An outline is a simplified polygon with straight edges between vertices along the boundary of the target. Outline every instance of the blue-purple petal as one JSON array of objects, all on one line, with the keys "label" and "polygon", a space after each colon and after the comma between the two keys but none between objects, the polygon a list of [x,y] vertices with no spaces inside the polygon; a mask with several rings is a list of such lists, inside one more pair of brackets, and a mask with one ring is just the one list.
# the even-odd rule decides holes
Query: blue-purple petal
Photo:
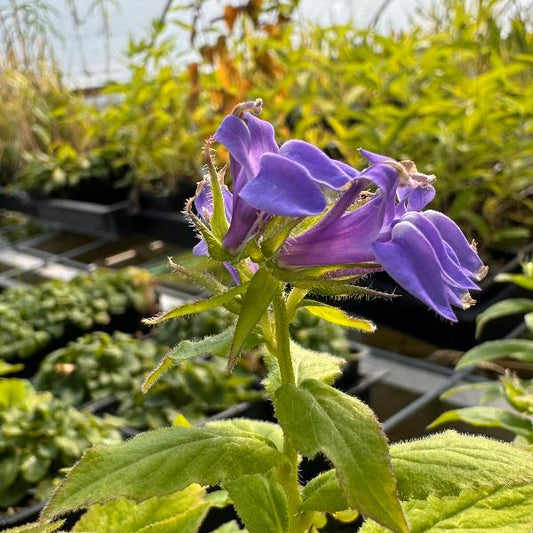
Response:
[{"label": "blue-purple petal", "polygon": [[368,151],[364,149],[361,148],[357,151],[363,156],[371,163],[374,164],[379,164],[391,162],[395,162],[392,158],[375,153]]},{"label": "blue-purple petal", "polygon": [[318,215],[326,208],[326,201],[320,189],[303,166],[280,155],[270,154],[265,154],[261,159],[259,172],[254,180],[247,184],[240,192],[240,197],[250,205],[269,214],[293,217]]},{"label": "blue-purple petal", "polygon": [[461,230],[457,224],[445,215],[437,211],[431,210],[427,210],[424,215],[436,226],[444,241],[448,243],[455,253],[461,266],[469,272],[471,277],[478,280],[483,278],[486,269],[477,253],[469,243]]},{"label": "blue-purple petal", "polygon": [[374,242],[373,249],[377,259],[382,265],[386,272],[403,288],[444,317],[452,321],[457,321],[450,304],[449,288],[443,279],[442,267],[431,244],[422,233],[411,222],[403,221],[394,226],[391,240],[386,242]]},{"label": "blue-purple petal", "polygon": [[251,142],[249,154],[251,160],[258,163],[262,155],[266,153],[278,153],[279,149],[275,139],[275,132],[273,127],[269,122],[262,120],[250,113],[245,113],[244,118],[250,132]]},{"label": "blue-purple petal", "polygon": [[206,243],[202,238],[193,248],[193,254],[197,256],[208,256],[209,254],[208,248]]},{"label": "blue-purple petal", "polygon": [[290,140],[282,145],[280,151],[280,155],[298,163],[307,169],[312,178],[317,182],[329,188],[336,189],[340,189],[352,179],[345,171],[322,151],[316,147],[304,141],[298,140]]}]

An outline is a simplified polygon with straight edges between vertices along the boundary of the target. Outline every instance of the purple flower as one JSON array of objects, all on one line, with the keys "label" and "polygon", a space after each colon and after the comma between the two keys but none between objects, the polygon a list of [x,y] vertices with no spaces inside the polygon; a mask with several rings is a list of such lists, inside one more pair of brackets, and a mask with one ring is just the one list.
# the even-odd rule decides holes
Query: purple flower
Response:
[{"label": "purple flower", "polygon": [[[467,241],[459,227],[444,214],[434,211],[421,212],[436,194],[431,183],[435,177],[419,173],[412,162],[397,162],[387,157],[361,150],[371,165],[361,173],[325,216],[309,230],[287,240],[278,257],[279,265],[286,268],[297,268],[372,263],[371,271],[384,270],[402,287],[449,320],[457,321],[451,306],[466,308],[474,303],[468,291],[477,288],[476,284],[487,272],[473,247]],[[368,199],[360,195],[366,179],[377,186],[377,191]],[[360,274],[366,271],[358,267],[339,270],[338,275]]]},{"label": "purple flower", "polygon": [[236,107],[232,114],[225,118],[214,136],[215,140],[224,145],[230,151],[230,166],[233,182],[232,221],[223,243],[230,252],[235,253],[255,234],[261,222],[273,215],[289,217],[298,217],[321,214],[328,205],[321,187],[338,190],[342,188],[356,176],[357,172],[348,166],[331,159],[317,148],[303,141],[294,140],[286,142],[278,149],[272,125],[258,118],[251,112],[259,113],[262,105],[261,99],[254,102],[247,102]]}]

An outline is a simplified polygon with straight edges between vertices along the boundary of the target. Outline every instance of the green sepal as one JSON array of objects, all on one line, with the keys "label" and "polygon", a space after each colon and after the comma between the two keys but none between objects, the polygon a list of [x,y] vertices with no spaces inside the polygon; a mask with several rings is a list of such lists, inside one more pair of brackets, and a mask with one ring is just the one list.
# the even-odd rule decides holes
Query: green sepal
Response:
[{"label": "green sepal", "polygon": [[259,434],[216,422],[200,428],[171,427],[143,433],[124,443],[112,446],[96,446],[87,451],[56,491],[41,515],[43,519],[50,519],[67,512],[122,496],[137,501],[142,501],[154,496],[159,496],[183,489],[193,483],[205,485],[215,485],[233,480],[244,475],[265,472],[285,461],[285,457],[270,440]]},{"label": "green sepal", "polygon": [[214,309],[228,303],[232,302],[246,290],[247,282],[230,289],[223,293],[208,299],[191,302],[186,303],[169,311],[150,318],[143,319],[143,323],[149,325],[154,325],[167,320],[181,317]]},{"label": "green sepal", "polygon": [[259,268],[248,283],[248,287],[244,295],[240,314],[236,325],[235,332],[230,352],[228,364],[228,369],[232,369],[236,362],[240,352],[248,337],[257,325],[263,314],[268,308],[275,294],[280,288],[278,281],[272,276],[268,269],[264,268]]},{"label": "green sepal", "polygon": [[315,316],[331,323],[338,325],[355,329],[369,333],[373,333],[376,329],[375,324],[369,320],[357,317],[352,317],[339,308],[320,302],[308,299],[304,299],[298,304],[297,308],[303,308]]},{"label": "green sepal", "polygon": [[276,414],[286,434],[296,448],[305,455],[311,457],[320,452],[324,453],[334,464],[340,484],[349,507],[375,519],[395,532],[408,533],[408,528],[396,494],[396,483],[391,466],[386,438],[374,414],[364,403],[314,379],[304,380],[298,387],[294,385],[284,385],[275,392],[275,402]]},{"label": "green sepal", "polygon": [[506,339],[502,340],[487,341],[480,345],[473,348],[464,354],[456,366],[458,369],[477,364],[481,362],[490,361],[499,359],[510,358],[522,361],[533,363],[533,340],[525,339]]},{"label": "green sepal", "polygon": [[223,184],[223,173],[221,178],[218,174],[212,162],[209,146],[206,146],[206,158],[210,181],[210,187],[212,198],[212,204],[213,210],[210,222],[211,228],[215,237],[221,242],[227,232],[229,225],[226,215],[226,210],[221,188],[221,181]]},{"label": "green sepal", "polygon": [[378,291],[365,287],[354,285],[347,283],[341,283],[333,281],[307,281],[303,282],[294,282],[292,286],[303,289],[312,294],[323,296],[338,298],[343,298],[358,297],[392,299],[398,297],[395,294]]}]

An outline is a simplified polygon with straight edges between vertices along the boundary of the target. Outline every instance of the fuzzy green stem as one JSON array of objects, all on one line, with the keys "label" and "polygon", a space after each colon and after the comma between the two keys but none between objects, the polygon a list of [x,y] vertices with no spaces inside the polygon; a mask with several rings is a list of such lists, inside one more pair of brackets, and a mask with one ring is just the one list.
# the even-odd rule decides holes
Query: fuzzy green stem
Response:
[{"label": "fuzzy green stem", "polygon": [[[287,458],[287,463],[281,466],[279,472],[279,480],[284,487],[287,496],[289,516],[288,533],[296,533],[300,531],[299,523],[301,502],[300,486],[298,480],[298,452],[286,434],[284,437],[284,452]],[[287,307],[283,295],[279,294],[275,296],[273,303],[275,322],[276,354],[280,371],[282,384],[296,385],[290,350],[289,323],[287,312]]]}]

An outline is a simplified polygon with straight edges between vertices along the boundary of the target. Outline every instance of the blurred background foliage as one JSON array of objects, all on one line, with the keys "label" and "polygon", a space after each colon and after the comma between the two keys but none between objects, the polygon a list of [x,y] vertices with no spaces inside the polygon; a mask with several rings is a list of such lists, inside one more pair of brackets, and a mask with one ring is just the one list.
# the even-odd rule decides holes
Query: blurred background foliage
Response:
[{"label": "blurred background foliage", "polygon": [[[362,164],[356,150],[359,146],[400,159],[413,159],[422,171],[437,174],[438,195],[432,206],[447,213],[484,246],[512,248],[530,240],[533,223],[533,66],[531,22],[511,1],[481,0],[471,3],[454,0],[443,0],[438,10],[427,10],[407,32],[385,35],[351,26],[319,27],[293,20],[298,0],[250,0],[239,7],[226,4],[219,21],[207,29],[200,24],[203,0],[197,0],[189,6],[175,6],[173,19],[155,21],[147,38],[129,44],[128,59],[132,78],[126,83],[109,84],[97,92],[84,93],[68,90],[53,62],[38,54],[24,55],[16,30],[10,46],[4,46],[0,80],[0,184],[9,187],[60,196],[77,196],[86,183],[122,190],[126,194],[148,194],[178,197],[188,193],[201,174],[203,139],[212,134],[223,116],[242,100],[261,97],[265,100],[264,118],[275,123],[279,143],[291,138],[305,139],[357,167]],[[187,24],[191,46],[197,53],[197,60],[185,60],[166,30],[168,24],[184,24],[179,14],[193,9],[192,24]],[[220,161],[228,157],[221,149]]]}]

